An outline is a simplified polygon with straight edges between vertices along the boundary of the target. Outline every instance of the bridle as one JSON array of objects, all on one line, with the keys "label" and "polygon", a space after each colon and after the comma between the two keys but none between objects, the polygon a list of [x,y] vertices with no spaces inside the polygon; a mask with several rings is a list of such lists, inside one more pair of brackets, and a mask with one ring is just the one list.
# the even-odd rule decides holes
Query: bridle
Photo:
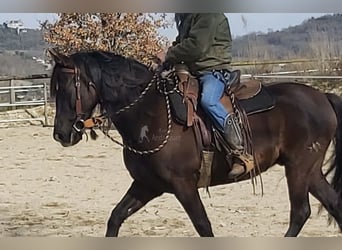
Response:
[{"label": "bridle", "polygon": [[[61,72],[72,74],[76,75],[75,76],[76,101],[75,105],[76,109],[76,119],[72,127],[76,132],[81,133],[86,129],[90,129],[102,123],[103,119],[102,120],[103,116],[89,118],[89,119],[85,120],[81,117],[85,114],[82,110],[81,88],[80,75],[80,70],[76,66],[73,68],[62,67]],[[89,82],[89,86],[93,87],[95,91],[95,95],[97,95],[96,88],[94,84],[95,83]]]}]

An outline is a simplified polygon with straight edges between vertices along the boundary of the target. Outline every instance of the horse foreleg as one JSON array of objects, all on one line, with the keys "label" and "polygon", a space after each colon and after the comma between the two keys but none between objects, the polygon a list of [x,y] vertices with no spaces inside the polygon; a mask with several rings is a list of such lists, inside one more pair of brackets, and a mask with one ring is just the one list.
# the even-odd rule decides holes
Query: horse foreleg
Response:
[{"label": "horse foreleg", "polygon": [[181,180],[177,179],[174,185],[175,193],[174,191],[176,197],[179,201],[187,213],[191,220],[195,228],[200,236],[210,237],[214,236],[212,231],[211,224],[207,216],[205,209],[201,200],[195,183],[190,183],[185,180],[181,179]]},{"label": "horse foreleg", "polygon": [[113,210],[107,224],[107,228],[106,237],[113,237],[118,235],[119,228],[124,221],[126,219],[137,211],[145,205],[151,200],[156,197],[162,194],[162,192],[158,192],[150,189],[145,186],[138,183],[134,181],[129,189],[122,199]]}]

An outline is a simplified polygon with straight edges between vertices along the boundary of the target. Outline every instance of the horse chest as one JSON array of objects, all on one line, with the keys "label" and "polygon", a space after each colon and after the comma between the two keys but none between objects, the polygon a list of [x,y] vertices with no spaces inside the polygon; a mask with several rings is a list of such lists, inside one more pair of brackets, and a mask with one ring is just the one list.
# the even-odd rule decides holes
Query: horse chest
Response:
[{"label": "horse chest", "polygon": [[154,181],[155,177],[156,179],[156,174],[154,168],[150,162],[146,160],[139,156],[134,156],[132,157],[129,156],[125,157],[125,165],[130,174],[132,178],[136,180],[140,180],[146,182],[146,180],[150,181]]}]

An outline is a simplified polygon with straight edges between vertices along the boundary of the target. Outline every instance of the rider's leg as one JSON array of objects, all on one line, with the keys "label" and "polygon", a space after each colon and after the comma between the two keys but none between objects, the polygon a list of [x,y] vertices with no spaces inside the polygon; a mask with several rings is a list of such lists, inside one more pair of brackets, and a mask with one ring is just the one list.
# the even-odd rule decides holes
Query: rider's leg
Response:
[{"label": "rider's leg", "polygon": [[[233,113],[229,114],[229,113],[225,108],[220,101],[224,91],[225,83],[221,80],[220,80],[211,73],[201,75],[200,80],[202,87],[201,105],[207,113],[211,115],[217,127],[222,133],[227,142],[234,150],[239,151],[243,150],[241,131],[237,120],[236,122],[236,117]],[[245,172],[245,167],[241,161],[234,161],[231,172],[229,173],[229,177],[232,178],[239,176]]]},{"label": "rider's leg", "polygon": [[229,114],[225,107],[221,104],[220,100],[222,96],[224,91],[225,85],[222,81],[218,80],[212,73],[208,73],[201,76],[200,81],[202,88],[201,100],[201,104],[203,108],[212,118],[215,123],[216,127],[223,132],[225,124],[226,119],[229,115]]}]

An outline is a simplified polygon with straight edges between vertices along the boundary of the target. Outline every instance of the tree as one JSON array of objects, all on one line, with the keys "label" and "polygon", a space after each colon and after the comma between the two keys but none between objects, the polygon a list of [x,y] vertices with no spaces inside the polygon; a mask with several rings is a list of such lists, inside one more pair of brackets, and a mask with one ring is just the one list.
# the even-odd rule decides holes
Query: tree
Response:
[{"label": "tree", "polygon": [[160,51],[163,47],[167,46],[167,38],[162,36],[158,33],[158,29],[167,27],[171,24],[167,19],[165,14],[127,13],[59,13],[59,19],[54,23],[42,23],[42,28],[44,31],[44,38],[47,42],[55,47],[60,53],[69,54],[78,51],[86,51],[97,50],[110,51],[128,57],[132,57],[143,63],[148,63],[153,55]]},{"label": "tree", "polygon": [[310,37],[309,44],[311,48],[313,55],[320,60],[320,64],[317,66],[320,66],[320,70],[323,71],[329,70],[333,70],[337,68],[336,62],[332,62],[331,59],[336,59],[339,54],[340,56],[341,46],[341,42],[338,38],[337,32],[332,28],[328,27],[320,30],[318,25],[314,31],[314,29],[309,33]]}]

